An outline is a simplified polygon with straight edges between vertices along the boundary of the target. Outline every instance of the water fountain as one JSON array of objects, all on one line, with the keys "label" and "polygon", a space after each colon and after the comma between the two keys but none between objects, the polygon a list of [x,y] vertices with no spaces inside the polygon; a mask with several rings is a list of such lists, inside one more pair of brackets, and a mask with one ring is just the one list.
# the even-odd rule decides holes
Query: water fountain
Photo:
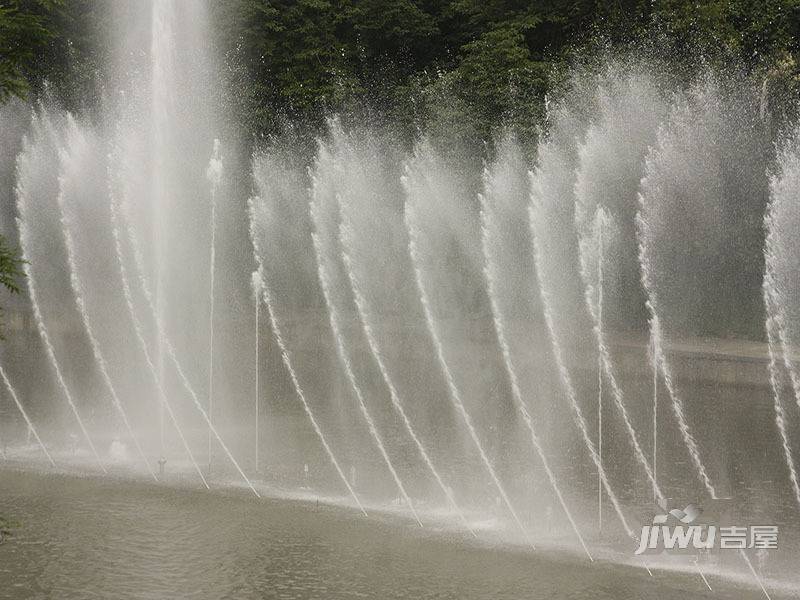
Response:
[{"label": "water fountain", "polygon": [[[157,2],[131,12],[148,27],[132,27],[116,60],[146,61],[120,94],[109,101],[100,125],[46,101],[31,108],[8,199],[25,263],[29,323],[9,332],[9,345],[27,339],[24,353],[3,352],[0,375],[15,415],[2,429],[7,464],[30,470],[104,474],[177,486],[234,489],[336,505],[373,522],[377,514],[456,537],[536,550],[564,549],[573,561],[615,561],[656,575],[659,569],[687,570],[704,591],[731,579],[764,594],[798,583],[790,568],[795,541],[774,554],[775,570],[765,578],[747,547],[733,565],[632,554],[646,506],[731,499],[733,517],[779,523],[788,537],[797,532],[800,381],[795,353],[800,344],[796,194],[800,186],[800,134],[794,133],[776,158],[755,84],[744,76],[703,72],[689,85],[673,80],[663,65],[609,59],[599,70],[575,70],[561,97],[549,100],[546,128],[536,142],[503,130],[487,145],[464,149],[434,127],[405,142],[385,128],[332,117],[313,144],[280,134],[237,163],[242,146],[213,103],[184,93],[213,71],[211,58],[198,50],[207,25],[201,3]],[[25,435],[34,436],[39,449],[22,452]]]},{"label": "water fountain", "polygon": [[[418,524],[422,524],[406,489],[388,455],[383,441],[364,399],[364,395],[356,377],[339,322],[340,318],[337,306],[346,301],[346,287],[340,265],[336,264],[332,258],[339,255],[338,212],[339,179],[348,175],[344,172],[339,172],[339,165],[331,158],[332,151],[323,146],[319,150],[317,161],[312,178],[312,198],[310,211],[315,230],[312,236],[320,283],[323,293],[337,350],[343,369],[350,384],[362,415],[367,424],[370,433],[405,503],[409,508]],[[334,273],[339,273],[334,280]]]},{"label": "water fountain", "polygon": [[520,246],[530,253],[530,242],[524,234],[525,228],[520,233],[524,236],[521,240],[506,233],[513,230],[514,222],[525,221],[525,206],[527,198],[527,181],[524,176],[520,177],[524,160],[514,139],[508,138],[503,141],[495,164],[485,170],[484,177],[485,194],[481,194],[481,238],[485,262],[484,267],[495,329],[515,402],[530,433],[531,442],[543,466],[550,484],[581,546],[592,561],[591,554],[563,496],[555,475],[550,467],[534,422],[523,397],[507,334],[506,320],[500,304],[500,265],[504,264],[501,254],[512,253],[512,265],[519,260],[513,254]]},{"label": "water fountain", "polygon": [[[421,250],[421,246],[435,247],[435,243],[424,239],[426,233],[423,229],[418,214],[422,206],[433,208],[432,198],[458,197],[458,188],[445,178],[439,179],[433,173],[441,173],[442,165],[437,163],[438,158],[432,148],[423,142],[411,162],[407,167],[403,181],[407,196],[405,211],[405,219],[409,241],[409,251],[413,265],[414,276],[424,313],[426,325],[435,349],[436,355],[446,381],[451,401],[463,419],[464,424],[480,455],[481,460],[493,484],[512,518],[529,544],[533,546],[525,526],[521,521],[481,441],[472,419],[464,404],[461,391],[448,361],[445,349],[433,310],[428,285],[423,268],[424,257]],[[433,210],[424,216],[432,217]],[[462,222],[456,226],[465,227]],[[464,217],[463,213],[454,218]]]},{"label": "water fountain", "polygon": [[258,271],[254,271],[251,280],[255,310],[255,333],[254,356],[254,386],[255,392],[254,405],[255,409],[254,414],[254,426],[255,430],[254,443],[254,469],[257,474],[259,471],[259,431],[260,409],[260,389],[259,385],[260,363],[259,359],[260,337],[260,309],[262,292],[261,289],[263,284]]},{"label": "water fountain", "polygon": [[[9,394],[12,398],[18,410],[23,417],[28,428],[35,438],[37,443],[45,455],[52,466],[55,467],[55,463],[46,447],[42,441],[31,420],[24,408],[15,390],[9,380],[4,370],[0,366],[0,376]],[[4,453],[3,459],[7,458]]]},{"label": "water fountain", "polygon": [[800,489],[794,456],[787,428],[787,415],[782,400],[784,371],[788,376],[795,400],[800,407],[800,387],[796,368],[791,352],[794,342],[794,319],[789,311],[795,310],[797,294],[791,274],[795,269],[797,259],[794,251],[794,245],[787,236],[797,215],[791,204],[794,192],[797,188],[796,178],[800,173],[795,145],[797,138],[793,138],[780,157],[780,172],[771,181],[771,202],[765,216],[765,225],[767,232],[765,248],[765,272],[763,286],[764,302],[767,314],[766,325],[770,358],[770,379],[774,396],[776,423],[781,436],[782,445],[795,498],[800,506]]},{"label": "water fountain", "polygon": [[[35,187],[54,183],[44,174],[48,164],[56,161],[55,126],[44,114],[40,119],[34,118],[34,141],[27,144],[18,160],[18,184],[16,190],[20,247],[23,253],[25,276],[28,287],[28,293],[38,330],[57,381],[81,431],[100,469],[105,473],[105,468],[76,405],[65,379],[54,349],[38,300],[37,283],[31,264],[35,259],[30,249],[31,237],[28,222],[34,220],[31,215],[32,206],[27,205],[29,198],[48,197],[48,191],[42,192]],[[51,186],[50,191],[57,193]]]},{"label": "water fountain", "polygon": [[370,144],[364,144],[366,151],[351,139],[347,138],[340,127],[336,127],[332,133],[340,138],[337,146],[346,150],[339,159],[343,162],[342,168],[347,175],[343,182],[344,188],[338,197],[340,213],[340,240],[342,247],[342,257],[360,322],[372,357],[379,370],[383,382],[389,392],[391,403],[426,467],[462,524],[470,533],[475,534],[453,495],[452,489],[447,485],[432,460],[404,407],[395,379],[390,372],[375,332],[373,309],[366,296],[363,281],[370,276],[364,273],[365,266],[363,261],[375,256],[369,243],[365,246],[363,237],[356,232],[365,228],[375,231],[381,225],[367,209],[373,202],[372,182],[381,175],[381,166],[375,162],[375,154],[370,151]]},{"label": "water fountain", "polygon": [[[77,220],[74,215],[70,215],[68,203],[78,201],[84,191],[78,188],[78,181],[86,181],[87,175],[91,177],[90,167],[98,164],[97,157],[90,152],[90,142],[79,129],[71,116],[67,122],[66,145],[69,150],[60,149],[59,154],[60,171],[57,201],[65,244],[72,290],[99,372],[111,398],[112,403],[119,414],[126,430],[151,476],[157,481],[155,473],[143,450],[137,435],[133,431],[126,411],[121,402],[109,372],[109,368],[95,333],[86,304],[85,294],[78,265],[76,242],[71,231],[72,227],[77,229]],[[88,194],[83,198],[95,196]]]}]

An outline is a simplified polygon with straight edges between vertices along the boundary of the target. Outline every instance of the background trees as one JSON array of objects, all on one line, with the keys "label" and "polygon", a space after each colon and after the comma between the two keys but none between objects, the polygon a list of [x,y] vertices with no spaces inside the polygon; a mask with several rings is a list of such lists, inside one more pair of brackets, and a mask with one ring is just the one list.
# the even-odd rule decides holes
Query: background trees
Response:
[{"label": "background trees", "polygon": [[56,4],[46,0],[27,1],[23,0],[3,0],[0,4],[0,102],[7,100],[10,95],[22,96],[28,91],[30,78],[38,58],[37,54],[43,50],[44,46],[54,35],[47,25]]},{"label": "background trees", "polygon": [[[658,36],[667,43],[677,61],[707,50],[712,59],[733,60],[781,80],[775,89],[794,90],[797,77],[798,34],[800,30],[800,0],[487,0],[208,0],[212,27],[228,82],[231,110],[253,139],[272,132],[288,119],[317,127],[327,113],[358,105],[410,126],[439,110],[472,135],[484,136],[502,122],[533,132],[541,120],[545,95],[557,79],[559,65],[569,61],[576,48],[599,42],[611,49]],[[100,100],[102,56],[106,50],[103,29],[111,3],[103,0],[0,0],[0,99],[42,93],[44,80],[50,82],[50,92],[70,110],[89,109]]]},{"label": "background trees", "polygon": [[[4,287],[12,293],[17,293],[20,291],[19,284],[19,280],[22,276],[22,263],[16,250],[9,247],[4,237],[0,234],[0,286]],[[2,330],[0,330],[0,339],[2,339]],[[0,309],[0,314],[2,314],[2,309]]]}]

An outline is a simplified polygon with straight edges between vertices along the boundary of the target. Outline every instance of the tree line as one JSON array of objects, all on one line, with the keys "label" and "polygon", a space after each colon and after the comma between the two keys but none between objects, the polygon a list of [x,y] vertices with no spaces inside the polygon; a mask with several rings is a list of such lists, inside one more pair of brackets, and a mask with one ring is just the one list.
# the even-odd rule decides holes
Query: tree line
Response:
[{"label": "tree line", "polygon": [[[269,133],[286,120],[320,125],[326,114],[360,104],[403,124],[434,116],[467,125],[480,137],[504,122],[532,131],[542,119],[545,95],[558,81],[559,67],[570,62],[578,51],[594,44],[614,49],[635,45],[658,36],[660,52],[669,52],[677,64],[704,55],[716,60],[735,60],[746,68],[777,72],[792,85],[798,76],[797,66],[800,0],[494,0],[208,0],[213,41],[235,94],[230,93],[232,111],[253,138]],[[41,93],[46,80],[57,99],[71,110],[85,109],[99,101],[100,74],[111,2],[104,0],[0,0],[0,100]],[[453,114],[431,115],[437,111],[448,111]]]}]

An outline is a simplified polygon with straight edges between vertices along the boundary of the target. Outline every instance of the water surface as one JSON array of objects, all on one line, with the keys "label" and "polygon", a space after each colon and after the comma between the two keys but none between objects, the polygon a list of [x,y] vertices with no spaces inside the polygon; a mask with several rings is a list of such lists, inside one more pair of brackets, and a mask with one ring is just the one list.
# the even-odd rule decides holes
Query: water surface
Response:
[{"label": "water surface", "polygon": [[256,500],[239,493],[191,491],[129,481],[35,474],[0,469],[0,515],[14,522],[13,535],[0,544],[0,598],[87,598],[118,599],[129,598],[331,599],[346,598],[411,599],[624,599],[759,598],[761,593],[714,580],[714,594],[705,591],[699,578],[656,570],[653,579],[642,569],[599,562],[592,565],[575,557],[546,552],[516,551],[429,528],[421,530],[408,524],[373,515],[366,519],[341,508],[281,500]]}]

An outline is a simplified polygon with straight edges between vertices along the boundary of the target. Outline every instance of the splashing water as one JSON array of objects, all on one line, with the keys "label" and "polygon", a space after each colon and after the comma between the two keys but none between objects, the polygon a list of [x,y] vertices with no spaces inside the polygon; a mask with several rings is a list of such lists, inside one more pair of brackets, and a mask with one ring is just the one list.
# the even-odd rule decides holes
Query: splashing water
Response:
[{"label": "splashing water", "polygon": [[[136,313],[122,247],[122,237],[120,232],[119,209],[116,194],[113,188],[114,179],[112,176],[110,188],[110,212],[115,251],[125,302],[134,328],[136,339],[144,357],[158,394],[160,409],[162,406],[174,427],[181,443],[194,469],[198,474],[204,486],[209,490],[209,485],[197,462],[174,412],[169,402],[143,333],[142,323]],[[163,451],[163,435],[162,437],[162,453]]]},{"label": "splashing water", "polygon": [[223,164],[220,155],[220,140],[214,139],[213,150],[206,172],[206,177],[211,184],[210,195],[211,212],[210,217],[210,247],[209,270],[209,338],[208,377],[208,409],[209,420],[208,443],[208,468],[210,473],[212,461],[213,441],[213,433],[211,429],[211,421],[213,417],[214,345],[215,288],[217,209],[217,196],[223,173]]},{"label": "splashing water", "polygon": [[796,322],[798,306],[800,306],[800,289],[795,281],[800,255],[797,251],[793,233],[798,223],[798,212],[795,206],[797,190],[800,185],[800,132],[796,130],[779,157],[779,172],[770,179],[770,199],[764,219],[764,225],[767,232],[764,249],[765,267],[764,286],[769,295],[767,305],[767,318],[773,319],[774,331],[779,342],[784,365],[788,373],[797,405],[800,409],[800,376],[791,355],[790,346],[797,344],[798,334]]},{"label": "splashing water", "polygon": [[414,218],[413,194],[409,187],[408,181],[412,174],[408,170],[403,181],[408,193],[405,208],[405,217],[407,230],[409,238],[409,252],[412,261],[415,280],[420,299],[422,305],[428,331],[435,348],[438,361],[446,380],[449,392],[449,396],[454,406],[461,415],[466,428],[480,455],[482,461],[495,487],[516,524],[529,544],[534,547],[523,524],[519,518],[482,445],[480,439],[469,415],[464,405],[453,375],[447,363],[443,346],[437,328],[424,283],[420,257],[417,248],[419,232]]},{"label": "splashing water", "polygon": [[581,432],[586,447],[598,471],[601,482],[627,535],[631,538],[635,538],[633,530],[628,523],[618,499],[609,481],[595,446],[588,432],[588,426],[578,403],[576,394],[569,371],[565,363],[563,351],[557,337],[552,311],[551,302],[542,280],[540,273],[542,266],[540,256],[541,251],[537,238],[535,226],[536,216],[533,205],[530,209],[530,219],[533,232],[533,250],[537,276],[537,285],[541,297],[544,317],[548,330],[555,360],[563,388],[567,396],[575,421]]},{"label": "splashing water", "polygon": [[[701,458],[699,448],[686,419],[683,403],[681,396],[673,380],[672,370],[664,355],[661,328],[657,312],[653,301],[648,299],[647,306],[651,315],[649,322],[651,343],[654,355],[654,362],[658,372],[662,375],[681,434],[700,479],[712,499],[718,496]],[[647,270],[643,263],[642,275],[644,280]]]},{"label": "splashing water", "polygon": [[623,392],[618,381],[602,322],[602,293],[606,240],[614,240],[616,227],[612,219],[602,207],[597,208],[593,219],[589,220],[581,214],[581,203],[576,202],[576,222],[581,224],[587,221],[592,222],[589,231],[579,225],[579,248],[581,273],[585,286],[585,302],[594,322],[593,328],[600,359],[602,370],[610,386],[615,404],[623,420],[629,439],[637,460],[643,468],[659,500],[665,499],[655,478],[652,468],[641,447],[634,427],[625,405]]},{"label": "splashing water", "polygon": [[370,433],[399,491],[421,528],[422,523],[410,498],[388,455],[375,423],[366,406],[363,394],[354,374],[349,355],[345,347],[338,321],[338,315],[332,301],[332,294],[326,266],[326,260],[319,235],[314,233],[313,242],[318,262],[320,281],[328,310],[330,323],[339,356],[344,370],[358,403],[360,411],[366,422]]},{"label": "splashing water", "polygon": [[554,107],[552,114],[553,123],[549,139],[540,146],[537,168],[529,174],[531,202],[528,212],[529,225],[533,242],[534,272],[550,345],[562,388],[566,396],[575,423],[580,431],[583,442],[596,469],[602,486],[626,534],[634,540],[635,535],[624,513],[592,439],[566,361],[565,347],[567,342],[557,320],[557,305],[567,305],[572,320],[578,322],[586,308],[579,283],[569,277],[572,265],[579,260],[573,254],[577,249],[571,238],[575,237],[574,218],[574,182],[577,132],[583,127],[582,115],[566,107]]},{"label": "splashing water", "polygon": [[602,396],[603,379],[607,380],[613,396],[614,404],[621,416],[636,459],[643,468],[651,484],[657,500],[663,498],[655,476],[655,467],[651,467],[642,449],[633,423],[627,409],[619,376],[612,357],[606,332],[623,311],[628,320],[632,308],[642,306],[635,285],[621,288],[612,285],[609,294],[604,287],[604,280],[635,281],[639,280],[635,233],[630,226],[638,208],[638,191],[648,150],[655,143],[658,129],[666,113],[666,105],[651,69],[634,60],[618,69],[612,68],[602,75],[594,94],[598,112],[577,149],[577,163],[574,181],[574,221],[578,236],[579,264],[584,301],[592,319],[592,328],[598,352],[599,395]]},{"label": "splashing water", "polygon": [[[737,297],[726,286],[737,285],[731,281],[704,288],[698,286],[699,279],[671,281],[671,289],[666,288],[657,276],[666,266],[665,259],[673,261],[687,258],[680,252],[691,252],[687,274],[692,268],[691,259],[703,264],[716,254],[735,260],[745,245],[761,233],[747,221],[731,223],[724,218],[735,213],[731,203],[737,201],[736,195],[723,187],[728,167],[734,172],[760,164],[762,149],[748,139],[738,144],[731,144],[730,124],[721,117],[727,112],[737,109],[739,105],[728,106],[716,80],[708,77],[693,88],[686,99],[677,102],[666,125],[660,133],[657,146],[649,152],[639,195],[639,211],[636,217],[636,228],[642,284],[647,296],[650,336],[656,363],[663,377],[683,440],[700,480],[713,500],[718,496],[701,458],[698,445],[688,425],[680,392],[676,386],[673,371],[664,351],[664,333],[660,315],[665,313],[661,293],[680,291],[690,308],[680,327],[691,326],[691,300],[701,305],[711,300],[732,304]],[[670,220],[669,232],[681,227],[688,218],[697,232],[697,223],[704,224],[702,252],[697,252],[695,244],[669,238],[664,220]],[[747,554],[740,549],[739,554],[766,598],[770,596]],[[717,163],[708,156],[719,156],[730,159],[723,149],[733,146],[742,160],[729,165],[722,158]],[[688,205],[681,201],[687,191],[701,196],[702,201]],[[737,200],[744,203],[752,196],[757,197],[756,190],[736,189],[743,196]],[[732,118],[734,131],[741,131],[741,122]],[[674,178],[674,170],[679,167],[683,169],[682,178]],[[776,419],[780,429],[782,415]],[[775,406],[779,415],[782,410],[780,406]],[[741,308],[733,305],[731,312]]]},{"label": "splashing water", "polygon": [[[767,170],[740,148],[760,131],[719,99],[734,92],[701,82],[688,91],[637,71],[630,78],[612,63],[548,106],[547,132],[536,143],[537,166],[531,175],[519,141],[520,163],[507,168],[500,139],[479,149],[424,133],[412,156],[394,131],[357,124],[352,134],[335,121],[313,155],[303,132],[278,133],[268,154],[286,157],[286,165],[252,159],[256,190],[246,214],[232,182],[246,179],[225,156],[225,188],[219,141],[207,155],[215,130],[194,127],[185,105],[183,64],[193,47],[183,47],[184,16],[201,16],[193,3],[156,2],[151,9],[152,46],[140,61],[153,67],[140,104],[122,99],[118,138],[106,140],[104,128],[83,125],[96,158],[111,146],[109,160],[88,164],[63,123],[42,125],[64,111],[38,115],[18,161],[17,200],[27,283],[46,363],[98,462],[102,462],[89,437],[120,418],[102,413],[83,423],[93,398],[79,398],[80,385],[101,377],[131,436],[140,413],[156,435],[155,410],[172,427],[206,488],[212,463],[222,472],[223,453],[212,444],[223,422],[235,430],[260,479],[310,462],[304,451],[320,452],[343,502],[367,514],[360,496],[391,477],[393,498],[428,527],[425,503],[435,499],[471,533],[484,526],[536,531],[523,507],[542,496],[566,517],[564,539],[593,558],[577,523],[589,515],[597,493],[608,531],[600,553],[628,542],[643,480],[655,502],[664,500],[657,475],[681,493],[700,486],[682,476],[688,462],[710,496],[729,485],[731,497],[762,484],[737,510],[747,514],[764,498],[777,521],[800,500],[793,431],[795,405],[800,406],[800,376],[794,350],[800,343],[796,190],[800,188],[800,152],[791,144],[771,182],[765,245],[745,229],[765,216],[754,211]],[[768,353],[769,391],[764,377],[750,404],[708,422],[727,389],[693,400],[716,373],[695,374],[693,338],[726,337],[721,354]],[[359,441],[383,464],[358,488],[340,466]],[[764,331],[754,335],[724,326],[760,320],[763,313],[735,306],[752,301],[750,292],[719,294],[736,281],[757,282],[759,310],[766,308]],[[104,239],[115,248],[107,290],[96,284],[109,265],[85,263],[87,241]],[[731,438],[745,422],[756,423],[764,452],[747,459]],[[594,417],[594,391],[621,416],[619,444]],[[153,380],[152,406],[121,402],[142,377]],[[0,376],[38,444],[52,461],[16,394],[1,366]],[[342,407],[311,391],[328,384],[353,398]],[[208,441],[209,470],[199,466],[186,439],[196,433],[200,448]],[[289,380],[262,381],[261,368],[273,368],[279,353]],[[257,268],[246,288],[252,265],[239,261],[249,233]],[[103,203],[86,212],[83,194],[110,203],[111,239]],[[263,300],[276,343],[260,339]],[[652,458],[640,445],[647,417],[652,417]],[[711,589],[707,563],[686,564]],[[104,175],[86,178],[71,163],[79,159]],[[496,504],[472,521],[486,489]],[[477,156],[499,149],[480,179]],[[59,229],[44,200],[58,201],[63,228]],[[747,570],[768,598],[760,574],[743,552]],[[318,182],[320,161],[329,161],[334,179]],[[770,550],[770,578],[785,558]],[[792,495],[771,477],[772,458]],[[23,308],[12,335],[30,327]],[[253,493],[255,489],[224,444],[224,450]],[[267,453],[279,468],[258,473]],[[69,352],[76,330],[82,349],[93,353]],[[263,413],[259,393],[269,394],[270,415]],[[173,385],[186,407],[167,400]],[[261,425],[270,425],[278,435],[262,436]],[[701,328],[722,315],[723,327]],[[210,190],[210,242],[205,200]],[[414,477],[430,488],[418,496]],[[771,403],[763,426],[762,399]],[[249,335],[255,310],[255,349]],[[672,411],[677,425],[657,414]]]},{"label": "splashing water", "polygon": [[41,137],[46,136],[49,144],[54,148],[56,132],[45,113],[33,116],[34,133],[38,138],[34,141],[26,139],[23,144],[23,152],[18,156],[16,197],[19,216],[17,222],[23,261],[23,269],[36,325],[50,363],[58,383],[96,462],[103,473],[107,472],[105,467],[80,415],[59,364],[38,301],[36,281],[32,267],[31,236],[28,226],[29,212],[28,200],[31,193],[28,186],[35,186],[38,178],[44,178],[43,169],[50,167],[37,163],[37,152],[41,151],[36,142],[42,143]]},{"label": "splashing water", "polygon": [[[207,412],[203,408],[196,393],[192,387],[179,361],[174,347],[166,333],[164,324],[153,300],[144,270],[143,259],[137,237],[130,218],[127,214],[129,209],[127,202],[123,202],[121,214],[127,231],[129,243],[132,249],[138,275],[138,279],[156,325],[158,338],[165,348],[168,357],[173,365],[183,387],[191,398],[194,405],[223,451],[247,486],[258,498],[260,495],[242,469],[212,423]],[[168,404],[161,403],[167,410]]]},{"label": "splashing water", "polygon": [[29,430],[35,438],[39,446],[52,466],[56,466],[54,461],[43,442],[42,442],[36,429],[19,399],[16,391],[9,380],[5,371],[1,365],[0,368],[0,377],[3,381],[6,388],[24,419]]},{"label": "splashing water", "polygon": [[765,323],[770,360],[769,364],[770,382],[772,387],[776,422],[781,438],[783,451],[796,501],[800,506],[800,484],[788,436],[785,411],[781,399],[781,383],[778,359],[782,355],[783,365],[789,377],[796,403],[800,408],[800,380],[789,349],[786,312],[796,307],[797,289],[795,285],[797,253],[793,251],[794,247],[792,231],[797,223],[797,212],[794,207],[800,172],[800,157],[797,151],[798,135],[795,131],[795,136],[779,157],[780,172],[770,179],[770,201],[764,219],[764,223],[767,234],[764,247],[765,270],[762,288],[766,315]]},{"label": "splashing water", "polygon": [[69,118],[68,122],[67,143],[69,149],[59,149],[61,172],[59,179],[59,191],[57,196],[62,232],[67,252],[67,259],[70,275],[70,281],[75,301],[91,346],[95,361],[104,383],[111,397],[112,403],[119,414],[127,431],[148,471],[154,480],[158,479],[140,444],[139,440],[132,428],[128,417],[109,374],[108,365],[98,342],[88,313],[83,286],[78,269],[75,241],[70,230],[75,224],[69,214],[66,197],[74,185],[76,177],[81,175],[82,162],[91,158],[88,152],[87,140],[73,119]]},{"label": "splashing water", "polygon": [[[652,251],[649,242],[653,226],[648,220],[648,209],[654,204],[654,200],[647,192],[647,187],[650,182],[646,177],[642,183],[643,190],[639,197],[641,209],[636,219],[639,242],[639,257],[642,286],[647,295],[646,305],[650,315],[649,322],[650,342],[653,349],[655,365],[663,377],[673,410],[685,445],[689,453],[699,478],[712,498],[716,498],[717,494],[700,455],[699,447],[688,424],[682,399],[675,383],[671,367],[665,356],[663,348],[663,334],[659,314],[659,307],[654,286],[655,277],[650,259]],[[652,168],[652,162],[648,160],[648,169]]]},{"label": "splashing water", "polygon": [[296,373],[279,325],[273,303],[268,283],[264,276],[264,266],[258,239],[258,229],[261,225],[262,217],[258,214],[260,201],[257,196],[249,200],[250,226],[250,234],[254,249],[254,254],[262,284],[262,293],[275,339],[280,349],[282,360],[289,374],[295,391],[316,434],[343,484],[361,512],[367,517],[366,510],[342,469],[325,437],[319,424],[307,400]]},{"label": "splashing water", "polygon": [[315,231],[311,235],[316,259],[318,275],[339,359],[358,403],[359,410],[367,425],[368,430],[402,497],[420,527],[423,526],[412,501],[405,488],[387,452],[376,425],[366,405],[361,387],[356,378],[340,325],[340,319],[333,288],[332,276],[336,271],[333,258],[338,254],[338,194],[335,181],[338,177],[338,166],[328,147],[324,143],[320,143],[318,156],[311,176],[312,180],[310,214]]},{"label": "splashing water", "polygon": [[351,224],[347,221],[347,217],[343,216],[340,232],[341,241],[343,250],[342,255],[353,294],[359,318],[372,355],[388,390],[393,407],[402,420],[404,427],[415,445],[426,466],[436,481],[451,507],[467,530],[474,536],[476,535],[456,501],[450,488],[446,485],[412,425],[404,409],[397,389],[382,355],[379,345],[371,324],[370,308],[358,282],[350,252],[348,248],[348,240],[352,240],[354,233]]},{"label": "splashing water", "polygon": [[255,395],[254,393],[255,419],[254,424],[255,428],[254,451],[254,456],[255,472],[259,473],[259,451],[260,409],[260,389],[259,385],[260,363],[259,359],[260,339],[260,317],[261,291],[263,284],[261,280],[259,271],[255,270],[251,276],[251,288],[253,293],[253,297],[255,312],[255,339],[254,352],[255,356],[254,385]]},{"label": "splashing water", "polygon": [[[668,238],[666,222],[671,230],[682,226],[683,220],[691,218],[708,224],[704,254],[689,259],[699,261],[718,249],[723,237],[719,215],[724,209],[719,174],[704,160],[698,163],[692,162],[717,153],[721,130],[717,85],[712,80],[697,85],[688,98],[680,100],[674,107],[658,138],[658,143],[648,153],[639,194],[639,209],[636,220],[641,283],[647,298],[650,339],[655,355],[655,362],[663,378],[683,440],[699,478],[712,498],[718,497],[700,454],[699,446],[687,421],[682,394],[678,389],[672,369],[664,351],[665,340],[662,319],[664,312],[661,295],[682,293],[687,306],[696,297],[707,299],[693,286],[694,280],[676,282],[668,288],[657,276],[661,271],[671,267],[665,262],[677,243],[685,244]],[[706,194],[707,202],[698,202],[694,214],[679,202],[686,188],[697,194],[698,189]],[[679,180],[674,180],[672,171],[683,168],[686,174]]]},{"label": "splashing water", "polygon": [[427,469],[444,495],[449,505],[467,531],[476,536],[475,532],[456,502],[452,490],[447,486],[412,424],[401,400],[400,394],[384,357],[373,326],[375,318],[360,279],[357,266],[358,242],[362,241],[357,234],[362,227],[366,230],[374,229],[374,224],[361,223],[356,227],[357,220],[369,216],[371,212],[363,210],[366,206],[372,206],[375,201],[374,192],[374,183],[381,174],[380,166],[374,161],[377,154],[368,142],[363,149],[354,144],[350,138],[346,138],[339,124],[335,122],[332,127],[333,139],[337,141],[338,159],[343,162],[343,168],[347,174],[343,193],[337,196],[339,211],[339,243],[344,270],[354,302],[359,322],[371,354],[389,394],[393,409],[400,418],[405,431],[413,442]]},{"label": "splashing water", "polygon": [[[498,298],[497,283],[499,275],[493,249],[494,237],[499,235],[494,203],[499,201],[496,196],[504,190],[499,189],[502,184],[497,179],[498,173],[487,167],[484,173],[485,194],[478,195],[481,202],[481,238],[484,257],[484,272],[486,279],[495,332],[502,352],[504,365],[511,385],[512,395],[516,405],[530,434],[531,442],[542,464],[549,482],[581,546],[592,562],[593,558],[568,507],[544,452],[531,415],[523,399],[506,332],[505,322]],[[500,157],[494,166],[499,172],[504,157]],[[524,177],[520,188],[525,189]]]},{"label": "splashing water", "polygon": [[767,316],[765,326],[767,334],[769,357],[769,370],[770,382],[773,392],[773,397],[776,425],[779,431],[783,451],[796,501],[800,506],[800,483],[794,461],[787,431],[785,411],[781,399],[781,376],[778,361],[776,322],[774,316],[774,297],[772,293],[770,283],[769,270],[766,270],[764,284],[764,298]]}]

